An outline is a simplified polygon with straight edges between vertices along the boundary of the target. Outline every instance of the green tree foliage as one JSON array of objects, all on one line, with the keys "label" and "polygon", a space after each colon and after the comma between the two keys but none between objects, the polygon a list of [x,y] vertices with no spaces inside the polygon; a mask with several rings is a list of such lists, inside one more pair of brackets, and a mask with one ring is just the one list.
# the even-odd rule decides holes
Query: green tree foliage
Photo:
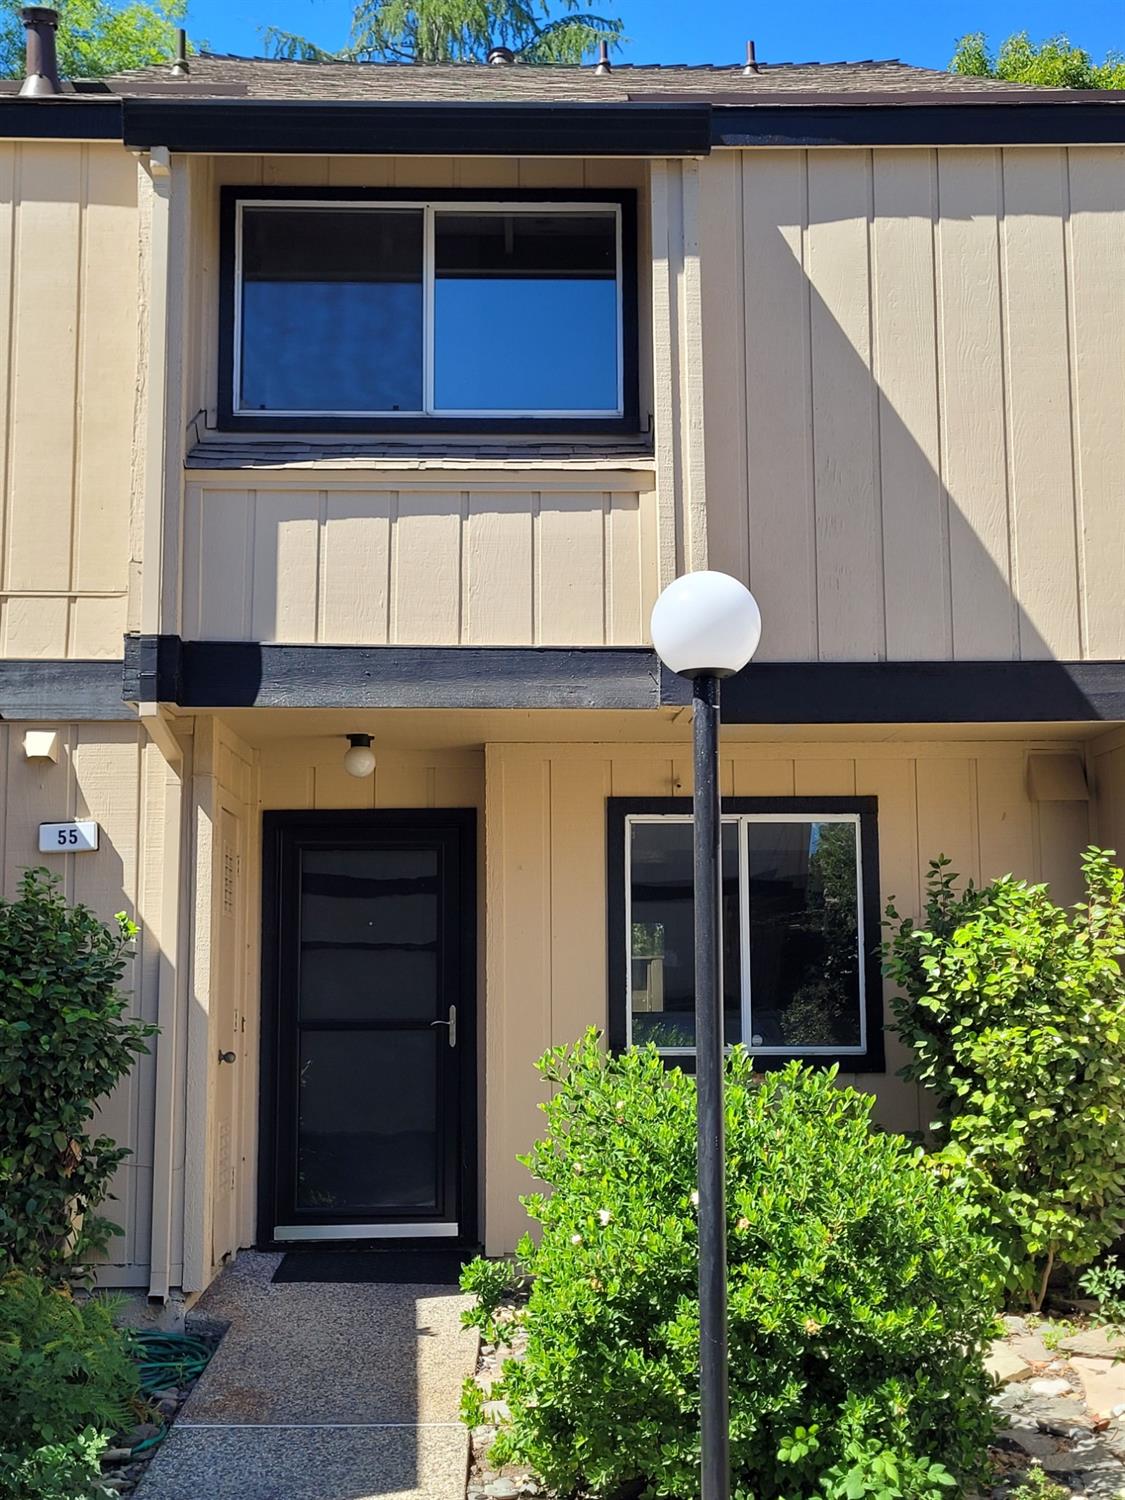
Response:
[{"label": "green tree foliage", "polygon": [[1112,51],[1100,65],[1095,63],[1088,52],[1072,44],[1064,34],[1034,44],[1025,31],[1008,37],[993,57],[984,33],[971,33],[960,38],[950,65],[951,71],[964,75],[990,77],[1015,83],[1077,89],[1125,89],[1125,56]]},{"label": "green tree foliage", "polygon": [[1003,877],[979,889],[969,882],[959,894],[947,858],[932,861],[924,923],[920,928],[888,906],[887,972],[901,991],[893,1004],[899,1034],[912,1050],[914,1059],[902,1073],[932,1090],[942,1161],[973,1183],[983,1221],[1005,1249],[1008,1285],[1039,1309],[1055,1263],[1087,1265],[1125,1232],[1125,979],[1120,968],[1125,945],[1125,879],[1107,852],[1090,847],[1081,860],[1087,898],[1069,911],[1052,903],[1047,887]]},{"label": "green tree foliage", "polygon": [[122,913],[112,931],[83,905],[68,906],[52,877],[42,869],[25,873],[16,901],[0,903],[0,1258],[26,1270],[60,1276],[102,1248],[117,1228],[93,1212],[106,1197],[113,1172],[129,1152],[105,1136],[93,1136],[87,1131],[98,1100],[107,1095],[132,1066],[155,1027],[123,1018],[127,999],[119,988],[136,928]]},{"label": "green tree foliage", "polygon": [[[734,1493],[744,1500],[804,1496],[936,1500],[978,1469],[993,1422],[982,1360],[994,1326],[999,1271],[993,1246],[973,1228],[973,1206],[903,1138],[872,1128],[872,1097],[839,1085],[834,1071],[796,1065],[759,1077],[743,1048],[734,1048],[726,1063],[731,1440]],[[547,1133],[524,1160],[546,1190],[524,1200],[542,1235],[521,1243],[513,1277],[530,1276],[530,1294],[515,1314],[500,1304],[505,1285],[494,1264],[474,1262],[462,1283],[479,1299],[467,1317],[491,1340],[505,1341],[519,1325],[528,1337],[525,1358],[508,1360],[493,1393],[511,1412],[491,1455],[531,1465],[558,1494],[637,1495],[693,1500],[699,1495],[698,1258],[694,1079],[666,1066],[652,1046],[606,1057],[593,1031],[574,1047],[550,1052],[538,1066],[553,1095],[545,1105]],[[467,1422],[481,1421],[480,1388],[469,1382],[462,1410]]]},{"label": "green tree foliage", "polygon": [[592,0],[359,0],[353,13],[348,44],[338,52],[329,52],[295,34],[269,26],[264,33],[268,50],[275,56],[300,59],[443,63],[484,62],[491,47],[507,46],[525,63],[578,63],[595,51],[602,39],[616,46],[622,38],[622,21],[591,12]]},{"label": "green tree foliage", "polygon": [[[62,0],[58,5],[60,20],[56,38],[60,73],[63,80],[93,78],[137,67],[170,62],[175,55],[175,29],[184,24],[188,0],[128,0],[123,4],[114,4],[107,0]],[[16,7],[9,7],[0,21],[0,75],[17,78],[24,74],[25,32]]]},{"label": "green tree foliage", "polygon": [[129,1424],[138,1381],[125,1339],[114,1326],[111,1305],[96,1297],[77,1304],[66,1291],[51,1287],[38,1278],[12,1270],[0,1280],[0,1500],[72,1500],[93,1493],[92,1482],[98,1475],[98,1456],[109,1432]]}]

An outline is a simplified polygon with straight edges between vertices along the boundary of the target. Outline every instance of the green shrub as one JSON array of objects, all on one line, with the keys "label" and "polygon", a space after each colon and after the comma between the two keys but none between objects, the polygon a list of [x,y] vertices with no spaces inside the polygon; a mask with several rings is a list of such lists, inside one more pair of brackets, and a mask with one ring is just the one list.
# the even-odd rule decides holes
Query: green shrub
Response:
[{"label": "green shrub", "polygon": [[[731,1440],[735,1491],[744,1500],[776,1500],[790,1496],[904,1496],[920,1500],[948,1494],[955,1482],[942,1465],[962,1475],[977,1470],[992,1424],[982,1357],[994,1326],[995,1252],[970,1226],[971,1209],[904,1139],[872,1129],[871,1097],[837,1085],[833,1072],[791,1065],[759,1080],[745,1051],[736,1048],[726,1062]],[[518,1255],[531,1280],[528,1303],[514,1314],[527,1333],[526,1358],[508,1360],[494,1394],[508,1402],[512,1418],[496,1439],[495,1457],[530,1463],[558,1492],[641,1493],[687,1500],[698,1494],[698,1324],[694,1082],[649,1048],[606,1058],[592,1032],[573,1048],[550,1052],[538,1066],[556,1092],[545,1107],[549,1129],[525,1161],[551,1193],[524,1200],[543,1231],[538,1246],[526,1237]],[[511,1328],[494,1316],[502,1292],[495,1271],[470,1267],[465,1284],[482,1294],[474,1319],[495,1339]],[[464,1415],[479,1420],[470,1395]]]},{"label": "green shrub", "polygon": [[127,1002],[119,987],[136,927],[121,913],[112,932],[84,905],[68,906],[52,877],[41,869],[25,873],[16,901],[0,903],[0,1244],[12,1265],[54,1274],[102,1249],[117,1228],[92,1212],[105,1198],[113,1172],[128,1152],[105,1136],[92,1137],[87,1129],[97,1102],[126,1074],[156,1028],[122,1018]]},{"label": "green shrub", "polygon": [[887,948],[887,972],[903,993],[893,1002],[899,1033],[915,1054],[904,1073],[933,1092],[943,1157],[978,1183],[977,1198],[982,1217],[1005,1249],[1008,1285],[1039,1310],[1055,1263],[1089,1264],[1125,1230],[1125,986],[1120,961],[1125,944],[1125,880],[1106,852],[1091,847],[1081,860],[1088,899],[1069,912],[1051,902],[1047,888],[1004,877],[978,889],[970,882],[959,895],[946,858],[932,862],[923,928],[888,908],[888,920],[897,926]]},{"label": "green shrub", "polygon": [[28,1500],[32,1496],[63,1500],[85,1493],[106,1433],[129,1423],[138,1380],[124,1337],[113,1325],[111,1306],[96,1296],[79,1304],[66,1291],[19,1271],[11,1271],[0,1280],[0,1500]]}]

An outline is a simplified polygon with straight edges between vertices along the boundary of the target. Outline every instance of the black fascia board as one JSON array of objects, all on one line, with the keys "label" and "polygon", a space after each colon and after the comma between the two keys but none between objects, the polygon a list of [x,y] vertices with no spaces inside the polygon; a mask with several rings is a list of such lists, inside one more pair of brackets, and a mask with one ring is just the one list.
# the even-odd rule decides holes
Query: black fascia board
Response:
[{"label": "black fascia board", "polygon": [[8,98],[0,101],[0,138],[56,140],[99,140],[120,141],[123,137],[122,100],[114,98],[100,98],[96,100],[74,95],[62,95],[48,98]]},{"label": "black fascia board", "polygon": [[915,104],[901,102],[854,105],[754,105],[739,107],[715,105],[712,122],[712,146],[729,148],[798,147],[963,146],[1125,144],[1125,103],[1115,99],[1084,102],[957,103]]},{"label": "black fascia board", "polygon": [[183,100],[124,98],[124,144],[141,149],[159,145],[177,152],[322,154],[610,156],[675,157],[708,155],[711,147],[711,105],[707,102],[652,104],[403,103],[193,99]]}]

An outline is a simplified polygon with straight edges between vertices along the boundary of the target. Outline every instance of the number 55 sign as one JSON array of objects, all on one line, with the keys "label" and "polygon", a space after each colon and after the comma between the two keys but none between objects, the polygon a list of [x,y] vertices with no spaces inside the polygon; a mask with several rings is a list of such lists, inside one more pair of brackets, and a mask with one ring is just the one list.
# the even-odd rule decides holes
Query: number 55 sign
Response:
[{"label": "number 55 sign", "polygon": [[66,853],[90,852],[98,850],[99,830],[98,823],[89,819],[57,823],[43,823],[39,825],[39,853]]}]

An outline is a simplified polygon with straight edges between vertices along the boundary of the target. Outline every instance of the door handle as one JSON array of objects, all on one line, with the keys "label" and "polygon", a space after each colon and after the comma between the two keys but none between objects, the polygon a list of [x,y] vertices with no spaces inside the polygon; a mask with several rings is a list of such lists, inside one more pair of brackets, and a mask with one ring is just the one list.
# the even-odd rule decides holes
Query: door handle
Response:
[{"label": "door handle", "polygon": [[447,1020],[435,1020],[430,1023],[431,1027],[448,1026],[448,1039],[450,1048],[455,1048],[457,1044],[457,1009],[455,1005],[450,1005]]},{"label": "door handle", "polygon": [[233,1051],[220,1051],[218,1054],[218,1059],[220,1063],[233,1064],[236,1060],[236,1053]]}]

